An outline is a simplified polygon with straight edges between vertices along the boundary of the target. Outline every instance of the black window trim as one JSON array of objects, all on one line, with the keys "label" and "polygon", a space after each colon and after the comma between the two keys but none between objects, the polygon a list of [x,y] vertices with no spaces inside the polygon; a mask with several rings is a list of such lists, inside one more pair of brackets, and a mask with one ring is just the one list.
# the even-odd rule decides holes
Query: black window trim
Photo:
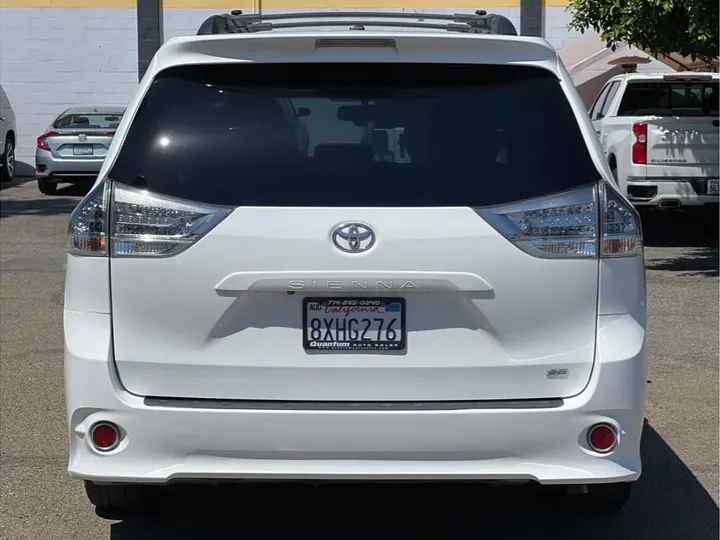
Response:
[{"label": "black window trim", "polygon": [[600,108],[599,115],[600,113],[599,119],[605,118],[609,109],[610,104],[617,94],[620,84],[620,80],[616,80],[611,82],[610,87],[606,96],[605,100]]},{"label": "black window trim", "polygon": [[590,110],[590,116],[592,120],[601,119],[595,116],[599,112],[600,106],[602,101],[603,103],[610,86],[611,82],[607,82],[602,88],[596,97],[594,102]]}]

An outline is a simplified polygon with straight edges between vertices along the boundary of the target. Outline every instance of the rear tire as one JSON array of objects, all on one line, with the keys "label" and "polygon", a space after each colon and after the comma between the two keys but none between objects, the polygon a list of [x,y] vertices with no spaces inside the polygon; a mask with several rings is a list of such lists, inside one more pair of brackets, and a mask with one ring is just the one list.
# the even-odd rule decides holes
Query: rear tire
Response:
[{"label": "rear tire", "polygon": [[609,164],[611,171],[611,173],[615,182],[616,186],[620,187],[619,186],[618,181],[618,175],[617,164],[614,156],[613,155],[610,159]]},{"label": "rear tire", "polygon": [[0,182],[5,183],[12,181],[15,173],[15,159],[14,142],[11,136],[7,136],[5,143],[4,152],[2,156],[0,156]]},{"label": "rear tire", "polygon": [[142,485],[123,485],[119,484],[109,485],[97,484],[90,481],[84,481],[87,496],[91,503],[99,510],[114,512],[137,510],[150,501],[150,487]]},{"label": "rear tire", "polygon": [[709,227],[709,230],[717,234],[718,230],[720,226],[720,208],[715,205],[706,205],[701,208],[700,213],[705,226]]},{"label": "rear tire", "polygon": [[42,194],[49,195],[55,195],[57,190],[57,183],[53,182],[43,179],[38,179],[37,181],[39,190]]},{"label": "rear tire", "polygon": [[573,504],[576,509],[582,512],[602,514],[616,513],[622,510],[630,497],[632,486],[632,482],[622,482],[618,483],[598,484],[587,485],[587,493],[570,496]]}]

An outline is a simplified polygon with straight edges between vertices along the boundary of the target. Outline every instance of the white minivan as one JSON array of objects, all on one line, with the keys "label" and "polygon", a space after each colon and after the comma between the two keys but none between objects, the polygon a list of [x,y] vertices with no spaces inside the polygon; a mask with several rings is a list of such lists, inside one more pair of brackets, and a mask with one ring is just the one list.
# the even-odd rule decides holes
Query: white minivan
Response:
[{"label": "white minivan", "polygon": [[[641,472],[640,442],[644,419],[646,304],[641,227],[635,209],[616,188],[584,106],[554,49],[542,39],[518,37],[505,18],[480,13],[462,16],[400,13],[342,14],[318,23],[317,15],[226,15],[212,34],[171,39],[158,51],[122,120],[94,188],[75,209],[70,220],[64,315],[66,398],[70,447],[69,474],[84,481],[91,501],[99,507],[119,509],[147,503],[156,486],[186,481],[524,481],[565,487],[575,501],[595,510],[619,510]],[[282,17],[304,22],[308,27],[285,29]],[[401,132],[404,144],[384,144]]]}]

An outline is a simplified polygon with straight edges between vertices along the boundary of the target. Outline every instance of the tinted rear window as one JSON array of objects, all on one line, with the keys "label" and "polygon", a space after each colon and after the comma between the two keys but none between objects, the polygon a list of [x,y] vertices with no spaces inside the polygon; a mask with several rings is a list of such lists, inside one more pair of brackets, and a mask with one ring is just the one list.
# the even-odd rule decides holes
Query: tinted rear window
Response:
[{"label": "tinted rear window", "polygon": [[74,128],[97,129],[108,129],[117,128],[122,118],[122,114],[94,113],[73,113],[60,116],[53,125],[53,127],[62,129],[63,128],[69,129]]},{"label": "tinted rear window", "polygon": [[156,192],[194,200],[229,205],[288,206],[477,206],[501,203],[556,192],[595,181],[600,177],[590,158],[575,117],[557,79],[547,71],[530,67],[423,64],[248,64],[182,67],[168,70],[157,76],[145,97],[109,176],[115,181],[142,186]]},{"label": "tinted rear window", "polygon": [[720,98],[718,91],[718,82],[704,83],[636,82],[630,82],[626,89],[618,111],[618,116],[642,116],[647,115],[688,117],[693,116],[718,116],[718,102]]}]

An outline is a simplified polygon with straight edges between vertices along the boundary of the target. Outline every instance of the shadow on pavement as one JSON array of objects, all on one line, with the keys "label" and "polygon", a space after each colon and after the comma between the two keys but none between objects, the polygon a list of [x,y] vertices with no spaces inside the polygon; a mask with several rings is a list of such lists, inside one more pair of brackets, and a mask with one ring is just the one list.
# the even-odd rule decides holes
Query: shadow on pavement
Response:
[{"label": "shadow on pavement", "polygon": [[720,275],[719,254],[718,248],[703,247],[687,250],[675,256],[657,261],[649,261],[646,266],[649,270],[662,270],[674,272],[679,272],[688,275],[694,275],[710,277],[716,277]]},{"label": "shadow on pavement", "polygon": [[15,178],[29,177],[31,178],[35,176],[36,173],[35,166],[28,163],[20,160],[16,160]]},{"label": "shadow on pavement", "polygon": [[30,177],[17,177],[10,182],[0,182],[0,191],[21,186],[26,183],[34,181],[34,178]]},{"label": "shadow on pavement", "polygon": [[702,212],[661,212],[643,215],[643,225],[644,241],[646,246],[653,247],[698,248],[704,247],[711,248],[717,248],[720,237],[720,217],[717,210]]},{"label": "shadow on pavement", "polygon": [[[69,186],[59,188],[56,195],[48,196],[37,192],[37,198],[29,199],[23,199],[5,198],[0,201],[0,219],[17,216],[32,215],[49,215],[70,214],[78,203],[77,197],[81,197],[88,193],[90,185],[67,185]],[[15,180],[9,186],[17,185]]]},{"label": "shadow on pavement", "polygon": [[688,214],[671,212],[643,216],[644,243],[648,247],[656,247],[669,248],[662,259],[651,259],[647,261],[647,269],[652,270],[678,272],[689,275],[716,277],[720,274],[720,267],[718,245],[720,241],[720,224],[717,211],[713,212]]},{"label": "shadow on pavement", "polygon": [[182,486],[175,489],[158,508],[144,515],[129,516],[111,526],[111,540],[203,539],[208,540],[235,538],[268,540],[306,538],[336,540],[355,539],[450,539],[527,540],[531,539],[636,540],[706,540],[718,537],[718,507],[685,465],[650,426],[646,426],[643,443],[645,472],[624,512],[614,516],[576,515],[566,510],[566,499],[537,489],[524,487],[474,487],[468,484],[449,485],[445,484],[395,487],[372,485],[330,485],[318,488],[297,485],[229,486],[214,488]]}]

